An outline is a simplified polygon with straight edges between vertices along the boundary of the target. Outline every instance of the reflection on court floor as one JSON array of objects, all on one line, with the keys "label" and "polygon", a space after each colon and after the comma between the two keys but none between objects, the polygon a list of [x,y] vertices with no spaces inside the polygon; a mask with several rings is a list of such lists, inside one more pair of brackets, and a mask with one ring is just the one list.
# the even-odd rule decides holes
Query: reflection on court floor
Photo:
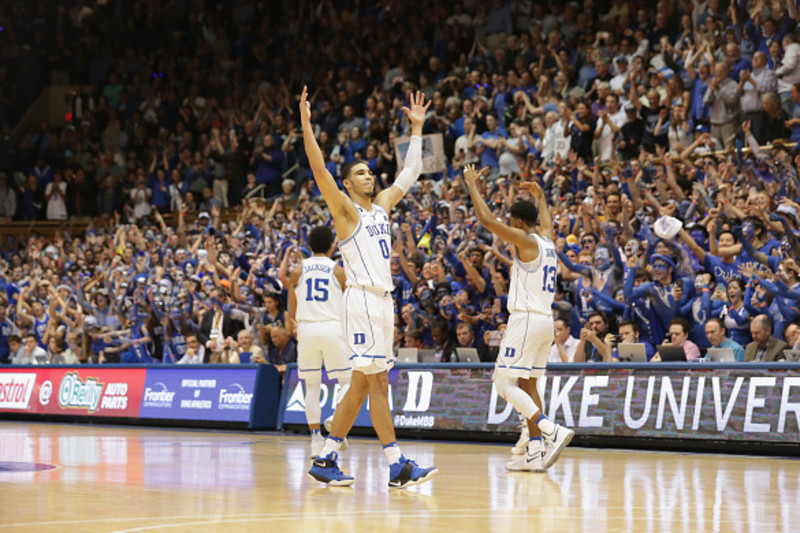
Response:
[{"label": "reflection on court floor", "polygon": [[506,473],[503,466],[509,458],[507,446],[413,442],[403,443],[405,453],[423,464],[435,464],[441,472],[432,482],[407,490],[389,490],[387,462],[376,440],[356,439],[341,461],[342,468],[357,477],[354,488],[326,488],[305,475],[310,463],[306,439],[300,437],[230,432],[184,431],[93,426],[5,423],[0,426],[0,482],[5,500],[0,512],[0,531],[179,531],[279,530],[284,531],[512,531],[632,531],[655,532],[692,531],[751,532],[800,530],[800,462],[791,459],[570,448],[546,474]]}]

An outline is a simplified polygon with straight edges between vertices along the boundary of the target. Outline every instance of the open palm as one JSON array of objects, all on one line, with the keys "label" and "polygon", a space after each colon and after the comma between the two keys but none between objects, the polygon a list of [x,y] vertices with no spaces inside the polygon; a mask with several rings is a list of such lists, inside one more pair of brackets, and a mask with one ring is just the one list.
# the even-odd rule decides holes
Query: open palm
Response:
[{"label": "open palm", "polygon": [[417,91],[416,93],[409,93],[409,100],[411,104],[410,109],[404,106],[402,109],[413,125],[422,125],[424,122],[426,113],[432,101],[425,102],[425,97],[421,92]]},{"label": "open palm", "polygon": [[479,171],[476,170],[475,165],[466,165],[463,172],[465,181],[468,185],[474,184],[477,180],[482,178],[489,174],[490,170],[487,166]]}]

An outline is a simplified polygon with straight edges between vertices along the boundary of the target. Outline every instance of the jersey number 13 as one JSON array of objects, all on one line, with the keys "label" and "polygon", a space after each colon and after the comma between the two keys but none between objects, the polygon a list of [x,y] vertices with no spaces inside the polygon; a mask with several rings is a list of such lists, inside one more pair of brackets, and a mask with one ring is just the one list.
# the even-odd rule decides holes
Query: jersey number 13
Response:
[{"label": "jersey number 13", "polygon": [[557,266],[547,266],[543,267],[543,284],[542,291],[552,293],[554,293],[556,288],[556,284]]}]

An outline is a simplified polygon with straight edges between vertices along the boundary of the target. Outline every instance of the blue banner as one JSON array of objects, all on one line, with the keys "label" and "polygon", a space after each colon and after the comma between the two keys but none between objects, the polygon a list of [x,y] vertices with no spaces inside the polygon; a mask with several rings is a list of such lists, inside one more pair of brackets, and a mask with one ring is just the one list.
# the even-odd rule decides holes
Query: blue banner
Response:
[{"label": "blue banner", "polygon": [[143,418],[244,422],[250,422],[251,406],[255,391],[257,368],[233,368],[215,367],[211,373],[209,368],[148,368],[139,416]]},{"label": "blue banner", "polygon": [[[305,405],[305,392],[303,382],[299,380],[296,366],[288,366],[284,383],[284,400],[281,404],[285,407],[282,423],[287,424],[306,424]],[[322,412],[321,417],[323,421],[334,413],[335,401],[340,388],[336,381],[328,378],[326,373],[323,369],[322,375],[321,396]],[[369,411],[369,397],[361,407],[353,427],[372,427]],[[392,388],[397,386],[400,371],[392,368],[389,372],[389,395],[390,409],[394,409]]]}]

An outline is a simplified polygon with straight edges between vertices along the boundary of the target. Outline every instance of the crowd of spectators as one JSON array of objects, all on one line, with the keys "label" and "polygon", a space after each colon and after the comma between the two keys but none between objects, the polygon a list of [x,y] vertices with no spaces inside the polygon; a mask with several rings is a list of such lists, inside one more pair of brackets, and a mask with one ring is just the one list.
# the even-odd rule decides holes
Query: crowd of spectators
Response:
[{"label": "crowd of spectators", "polygon": [[[800,16],[793,0],[673,1],[596,0],[563,4],[523,0],[451,0],[423,7],[402,1],[99,1],[10,3],[0,7],[0,34],[5,40],[0,65],[0,118],[5,129],[0,145],[0,221],[92,220],[86,232],[4,237],[0,243],[0,360],[17,363],[134,362],[268,362],[281,368],[296,357],[294,326],[284,321],[287,277],[304,255],[309,228],[331,221],[310,175],[298,128],[296,96],[304,83],[310,87],[318,139],[334,176],[347,161],[364,160],[385,188],[398,170],[396,143],[409,129],[401,110],[410,91],[419,90],[433,101],[423,133],[441,136],[448,168],[424,176],[392,215],[396,347],[431,348],[442,361],[457,361],[456,346],[475,347],[486,362],[494,359],[504,327],[512,250],[478,224],[459,174],[465,164],[476,163],[492,170],[481,186],[497,217],[506,217],[521,180],[539,179],[548,196],[561,264],[556,286],[554,362],[615,361],[618,343],[645,343],[648,360],[658,360],[657,345],[681,345],[688,360],[700,360],[710,347],[732,348],[737,360],[775,360],[800,347],[800,268],[798,154],[792,143],[800,139]],[[74,87],[64,128],[34,127],[14,141],[11,126],[53,72],[68,72]]]}]

